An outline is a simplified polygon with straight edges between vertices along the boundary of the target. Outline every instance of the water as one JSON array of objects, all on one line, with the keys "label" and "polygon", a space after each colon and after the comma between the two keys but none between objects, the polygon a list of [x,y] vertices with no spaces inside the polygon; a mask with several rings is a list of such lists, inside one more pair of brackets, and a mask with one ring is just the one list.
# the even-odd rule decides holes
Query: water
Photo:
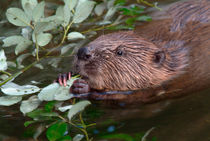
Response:
[{"label": "water", "polygon": [[[144,133],[153,127],[155,127],[153,131],[150,134],[148,138],[156,137],[158,141],[206,141],[210,140],[210,90],[207,89],[203,91],[194,93],[184,97],[176,99],[171,100],[167,100],[152,104],[142,105],[134,105],[116,106],[112,105],[104,106],[100,103],[92,106],[96,106],[103,113],[100,117],[96,119],[97,124],[96,129],[98,129],[90,132],[95,138],[94,140],[99,140],[101,139],[96,139],[100,133],[121,133],[128,134],[132,136],[138,133]],[[20,114],[19,110],[17,105],[17,107],[0,107],[0,141],[2,137],[11,137],[10,140],[19,140],[23,138],[23,134],[25,130],[23,123],[27,119]],[[70,57],[68,58],[63,58],[62,63],[59,68],[53,69],[51,68],[43,70],[36,69],[34,68],[26,72],[20,77],[16,79],[16,83],[23,84],[30,82],[32,80],[38,81],[42,83],[42,85],[46,85],[53,81],[56,77],[58,73],[64,72],[68,72],[71,68],[70,67],[72,58]],[[165,0],[161,2],[163,6],[167,6],[168,4],[175,1]],[[7,30],[4,27],[4,32],[8,31],[7,36],[12,30],[9,25]],[[104,122],[110,123],[105,125]],[[5,1],[5,8],[7,5]]]}]

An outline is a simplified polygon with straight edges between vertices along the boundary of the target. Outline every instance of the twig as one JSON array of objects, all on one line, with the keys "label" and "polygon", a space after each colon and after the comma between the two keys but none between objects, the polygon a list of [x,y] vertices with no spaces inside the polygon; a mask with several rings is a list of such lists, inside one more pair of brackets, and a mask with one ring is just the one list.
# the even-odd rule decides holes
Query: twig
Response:
[{"label": "twig", "polygon": [[142,138],[141,141],[146,141],[146,139],[151,132],[156,128],[154,127],[153,127],[147,131]]}]

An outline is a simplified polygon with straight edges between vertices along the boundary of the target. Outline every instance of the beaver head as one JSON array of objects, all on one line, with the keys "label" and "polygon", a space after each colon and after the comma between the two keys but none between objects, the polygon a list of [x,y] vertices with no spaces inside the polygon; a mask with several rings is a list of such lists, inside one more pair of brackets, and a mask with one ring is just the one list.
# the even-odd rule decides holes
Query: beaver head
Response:
[{"label": "beaver head", "polygon": [[[180,47],[176,47],[177,49],[170,49],[170,46],[177,46],[175,42],[165,44],[164,47],[159,47],[147,40],[139,36],[132,32],[118,32],[114,33],[103,35],[88,44],[86,47],[80,48],[76,56],[75,62],[75,66],[76,72],[80,74],[88,83],[91,88],[101,90],[134,90],[157,86],[161,84],[165,81],[169,80],[180,73],[186,65],[186,51]],[[184,45],[180,41],[178,44],[179,46]],[[168,51],[168,47],[170,50],[172,51]]]}]

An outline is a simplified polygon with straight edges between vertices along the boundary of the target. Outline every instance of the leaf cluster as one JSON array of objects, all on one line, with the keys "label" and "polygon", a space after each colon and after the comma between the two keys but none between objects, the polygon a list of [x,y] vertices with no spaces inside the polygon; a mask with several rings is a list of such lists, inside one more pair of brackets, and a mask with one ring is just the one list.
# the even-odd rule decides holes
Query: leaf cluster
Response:
[{"label": "leaf cluster", "polygon": [[[39,2],[36,0],[21,0],[21,4],[22,8],[8,8],[6,12],[6,17],[8,22],[21,29],[21,34],[1,38],[4,43],[0,49],[0,89],[3,94],[0,98],[0,106],[9,106],[20,103],[20,110],[24,115],[34,119],[25,123],[25,127],[35,123],[41,123],[34,137],[36,140],[42,132],[47,129],[46,135],[49,140],[68,140],[79,141],[85,136],[86,140],[90,140],[86,128],[92,125],[86,125],[82,118],[81,111],[91,103],[88,101],[81,101],[75,104],[74,102],[69,104],[69,100],[75,97],[73,94],[69,94],[69,90],[74,80],[78,79],[78,77],[74,77],[68,81],[66,87],[60,86],[56,83],[50,84],[43,88],[38,87],[35,82],[33,85],[29,84],[21,85],[15,83],[15,78],[33,67],[43,69],[46,67],[42,64],[42,60],[52,57],[51,58],[48,63],[53,67],[57,68],[61,57],[70,56],[74,53],[74,49],[79,47],[86,43],[83,41],[96,35],[96,31],[106,29],[104,28],[121,29],[129,29],[133,28],[136,21],[151,21],[150,17],[144,15],[144,7],[138,5],[138,4],[126,6],[126,0],[104,0],[100,2],[89,0],[63,0],[64,5],[57,5],[54,13],[49,15],[45,13],[48,3],[44,1]],[[83,135],[78,134],[73,139],[69,133],[69,128],[76,127],[81,131]],[[12,48],[16,57],[15,60],[10,60],[9,55],[6,51],[5,53],[6,48]],[[53,56],[53,52],[59,52],[59,56]],[[82,30],[86,25],[90,25],[87,30]],[[75,117],[77,117],[77,123],[74,122]],[[30,63],[25,65],[27,59]],[[43,109],[43,104],[45,105]]]}]

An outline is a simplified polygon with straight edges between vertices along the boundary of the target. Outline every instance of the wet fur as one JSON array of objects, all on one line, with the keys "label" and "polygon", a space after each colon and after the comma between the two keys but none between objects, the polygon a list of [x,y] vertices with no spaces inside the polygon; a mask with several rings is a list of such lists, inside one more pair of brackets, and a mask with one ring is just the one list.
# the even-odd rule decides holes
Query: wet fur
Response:
[{"label": "wet fur", "polygon": [[[148,102],[167,97],[173,97],[182,93],[191,91],[205,87],[209,84],[210,80],[210,1],[206,0],[200,0],[198,1],[192,1],[176,4],[169,9],[170,16],[168,18],[155,21],[142,26],[137,27],[135,31],[118,32],[100,36],[100,37],[90,43],[86,46],[89,50],[92,58],[88,61],[84,61],[76,59],[75,67],[78,73],[86,78],[86,80],[91,88],[98,90],[139,90],[135,95],[129,97],[130,101],[132,99]],[[122,99],[129,98],[126,96],[116,96],[109,97],[109,99]],[[123,50],[123,55],[119,56],[116,54],[118,50]]]}]

